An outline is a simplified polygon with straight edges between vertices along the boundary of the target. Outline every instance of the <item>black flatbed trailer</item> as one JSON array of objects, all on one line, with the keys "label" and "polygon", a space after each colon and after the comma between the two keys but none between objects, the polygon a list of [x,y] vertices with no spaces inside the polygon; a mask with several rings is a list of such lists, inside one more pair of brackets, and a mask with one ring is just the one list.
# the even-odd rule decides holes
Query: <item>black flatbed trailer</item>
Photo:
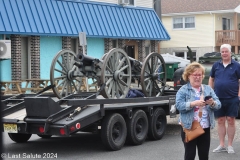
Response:
[{"label": "black flatbed trailer", "polygon": [[53,135],[64,136],[70,136],[80,131],[83,132],[91,132],[100,134],[104,145],[111,150],[117,150],[121,149],[126,141],[130,142],[131,144],[138,145],[142,144],[147,137],[153,140],[158,140],[162,138],[165,132],[167,120],[166,119],[166,115],[171,115],[173,118],[177,113],[170,113],[171,106],[175,105],[175,97],[176,91],[172,90],[164,91],[164,96],[156,97],[143,97],[135,98],[113,99],[105,99],[97,94],[89,92],[84,92],[80,94],[73,94],[63,98],[59,99],[50,94],[46,95],[41,95],[23,94],[11,97],[6,97],[1,100],[2,112],[2,131],[7,132],[12,140],[19,143],[28,141],[32,134],[36,134],[43,138],[49,138]]}]

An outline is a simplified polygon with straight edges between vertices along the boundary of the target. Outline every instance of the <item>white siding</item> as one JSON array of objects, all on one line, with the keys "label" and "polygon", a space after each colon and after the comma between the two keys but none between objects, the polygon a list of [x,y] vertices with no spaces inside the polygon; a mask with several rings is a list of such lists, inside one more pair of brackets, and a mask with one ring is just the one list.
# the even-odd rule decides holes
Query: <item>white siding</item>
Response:
[{"label": "white siding", "polygon": [[137,6],[151,8],[153,8],[153,2],[152,4],[153,0],[135,0],[136,7]]},{"label": "white siding", "polygon": [[205,15],[195,15],[195,29],[189,29],[173,30],[172,23],[172,17],[162,17],[162,21],[169,34],[171,38],[170,41],[165,41],[161,42],[160,49],[161,47],[161,53],[165,51],[170,51],[187,50],[187,46],[194,49],[197,53],[197,56],[201,56],[203,54],[207,52],[212,52],[215,45],[215,24],[214,26],[215,19],[214,15],[207,14]]},{"label": "white siding", "polygon": [[[153,5],[153,0],[135,0],[134,2],[135,6],[141,7],[154,8],[152,7]],[[118,0],[91,0],[94,1],[98,2],[111,3],[118,4]]]}]

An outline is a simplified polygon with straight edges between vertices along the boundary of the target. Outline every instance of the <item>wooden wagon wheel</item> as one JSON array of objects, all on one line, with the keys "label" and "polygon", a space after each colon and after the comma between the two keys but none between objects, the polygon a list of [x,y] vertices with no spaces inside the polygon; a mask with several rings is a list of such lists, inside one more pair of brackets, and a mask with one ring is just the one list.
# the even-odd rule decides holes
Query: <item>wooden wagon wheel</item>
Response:
[{"label": "wooden wagon wheel", "polygon": [[82,77],[75,77],[72,75],[73,71],[77,71],[78,69],[79,68],[74,65],[75,61],[74,58],[76,58],[76,57],[75,53],[70,50],[65,50],[65,49],[58,52],[52,61],[51,67],[50,70],[50,81],[53,86],[55,83],[55,88],[54,86],[53,91],[58,98],[61,98],[73,93],[77,93],[80,92],[82,83]]},{"label": "wooden wagon wheel", "polygon": [[156,53],[151,53],[145,58],[141,71],[141,82],[142,90],[146,97],[157,97],[162,95],[166,84],[166,71],[165,64],[164,60],[160,54]]},{"label": "wooden wagon wheel", "polygon": [[122,49],[117,49],[115,48],[111,50],[104,56],[103,57],[103,66],[101,69],[101,84],[105,83],[107,85],[101,93],[105,98],[125,98],[129,90],[131,81],[131,67],[129,59],[127,55]]}]

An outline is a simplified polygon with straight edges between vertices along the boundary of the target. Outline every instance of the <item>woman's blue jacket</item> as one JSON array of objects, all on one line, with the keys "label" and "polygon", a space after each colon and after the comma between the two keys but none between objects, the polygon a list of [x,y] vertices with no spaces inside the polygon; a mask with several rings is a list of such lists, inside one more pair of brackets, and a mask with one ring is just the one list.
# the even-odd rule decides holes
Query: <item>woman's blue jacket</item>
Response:
[{"label": "woman's blue jacket", "polygon": [[[182,86],[178,91],[176,95],[176,107],[180,113],[180,118],[181,124],[185,127],[183,128],[191,129],[192,122],[194,117],[194,109],[195,107],[190,108],[190,103],[193,101],[195,101],[195,91],[192,87],[189,82],[188,83]],[[203,96],[212,96],[213,100],[215,101],[215,105],[214,106],[206,105],[208,112],[210,120],[210,127],[213,128],[215,127],[215,124],[214,111],[220,109],[221,107],[221,103],[215,93],[213,89],[208,85],[202,84],[203,90]]]}]

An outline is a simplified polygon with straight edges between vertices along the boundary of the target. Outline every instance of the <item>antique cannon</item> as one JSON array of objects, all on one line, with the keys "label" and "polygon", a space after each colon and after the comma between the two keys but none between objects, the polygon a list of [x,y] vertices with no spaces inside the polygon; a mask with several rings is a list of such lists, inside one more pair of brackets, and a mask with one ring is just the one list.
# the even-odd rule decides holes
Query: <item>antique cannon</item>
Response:
[{"label": "antique cannon", "polygon": [[72,50],[62,50],[57,53],[52,62],[50,70],[50,79],[52,86],[54,84],[53,91],[59,99],[70,94],[77,93],[81,92],[81,87],[84,78],[91,79],[96,82],[100,88],[104,83],[105,85],[100,94],[106,98],[125,98],[130,88],[131,84],[132,78],[136,79],[141,85],[142,90],[146,97],[158,96],[162,95],[166,82],[166,73],[165,64],[164,60],[160,54],[156,53],[152,53],[148,55],[145,59],[143,63],[130,57],[126,54],[124,50],[115,48],[103,55],[101,59],[94,58],[82,53],[75,54]]}]

